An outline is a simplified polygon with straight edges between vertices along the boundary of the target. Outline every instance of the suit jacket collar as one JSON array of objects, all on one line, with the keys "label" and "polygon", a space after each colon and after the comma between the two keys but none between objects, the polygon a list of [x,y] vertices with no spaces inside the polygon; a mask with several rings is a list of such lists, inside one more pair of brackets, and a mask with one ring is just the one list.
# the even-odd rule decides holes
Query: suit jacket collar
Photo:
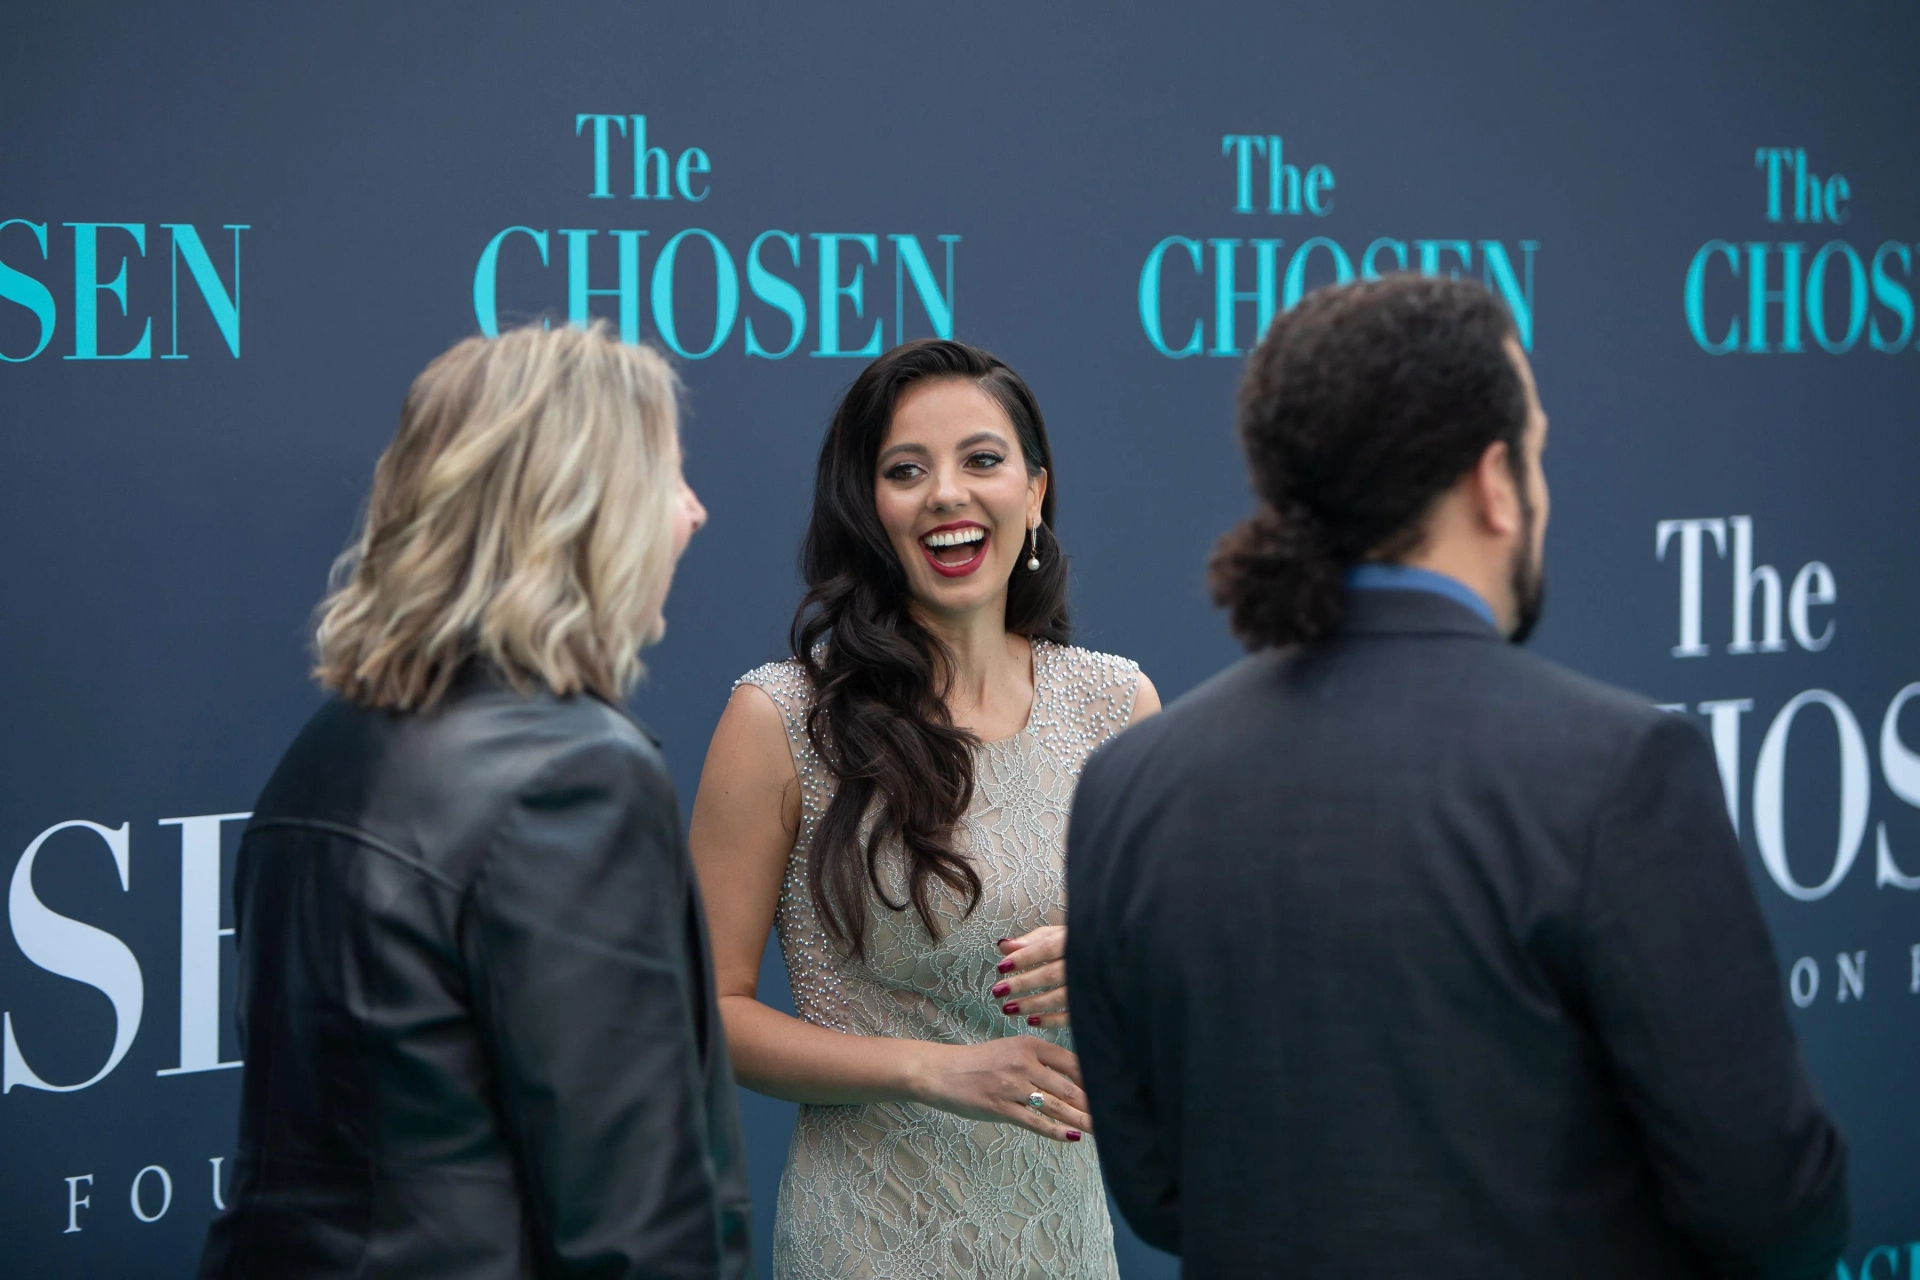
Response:
[{"label": "suit jacket collar", "polygon": [[1505,639],[1472,609],[1448,597],[1426,590],[1351,589],[1345,595],[1345,613],[1338,635],[1460,635],[1498,641]]}]

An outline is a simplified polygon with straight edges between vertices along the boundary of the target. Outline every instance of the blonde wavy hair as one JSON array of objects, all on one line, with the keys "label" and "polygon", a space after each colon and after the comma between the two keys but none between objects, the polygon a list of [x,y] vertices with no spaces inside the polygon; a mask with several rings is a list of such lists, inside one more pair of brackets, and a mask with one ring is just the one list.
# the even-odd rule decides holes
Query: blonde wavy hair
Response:
[{"label": "blonde wavy hair", "polygon": [[464,663],[476,658],[490,662],[522,693],[537,685],[562,696],[586,690],[612,701],[624,697],[643,671],[638,651],[661,631],[660,612],[672,567],[672,528],[680,481],[676,378],[662,356],[648,347],[617,342],[599,321],[585,329],[520,328],[495,338],[469,337],[433,361],[410,386],[394,439],[379,460],[359,535],[335,565],[317,621],[315,678],[361,705],[402,710],[430,709]]}]

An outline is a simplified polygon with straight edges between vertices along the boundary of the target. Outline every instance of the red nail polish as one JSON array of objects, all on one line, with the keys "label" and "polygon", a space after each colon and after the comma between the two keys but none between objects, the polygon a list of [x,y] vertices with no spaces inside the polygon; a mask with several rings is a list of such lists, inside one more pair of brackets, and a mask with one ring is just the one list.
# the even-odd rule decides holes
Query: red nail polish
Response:
[{"label": "red nail polish", "polygon": [[1079,1142],[1082,1138],[1081,1132],[1074,1130],[1068,1130],[1066,1134],[1067,1141],[1072,1142]]},{"label": "red nail polish", "polygon": [[1010,1016],[1019,1014],[1019,1006],[1017,1002],[1010,1002],[1002,1006],[1003,1013]]},{"label": "red nail polish", "polygon": [[996,997],[1004,997],[1010,992],[1010,983],[1006,982],[1001,982],[992,987],[991,994]]},{"label": "red nail polish", "polygon": [[1003,937],[996,940],[996,946],[1002,946],[1008,943],[1011,939]]},{"label": "red nail polish", "polygon": [[1042,1025],[1042,1018],[1036,1015],[1027,1017],[1027,1022],[1029,1026],[1038,1027]]},{"label": "red nail polish", "polygon": [[999,963],[996,967],[997,971],[1002,972],[1010,972],[1015,966],[1015,962],[1010,958]]}]

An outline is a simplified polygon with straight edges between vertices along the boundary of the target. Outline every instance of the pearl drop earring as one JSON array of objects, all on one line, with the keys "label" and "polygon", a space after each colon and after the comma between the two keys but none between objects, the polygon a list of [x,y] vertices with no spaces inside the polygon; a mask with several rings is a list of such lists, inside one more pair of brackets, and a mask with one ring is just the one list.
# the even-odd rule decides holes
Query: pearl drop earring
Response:
[{"label": "pearl drop earring", "polygon": [[1026,565],[1029,571],[1037,571],[1040,567],[1040,561],[1037,554],[1037,524],[1030,526],[1030,556]]}]

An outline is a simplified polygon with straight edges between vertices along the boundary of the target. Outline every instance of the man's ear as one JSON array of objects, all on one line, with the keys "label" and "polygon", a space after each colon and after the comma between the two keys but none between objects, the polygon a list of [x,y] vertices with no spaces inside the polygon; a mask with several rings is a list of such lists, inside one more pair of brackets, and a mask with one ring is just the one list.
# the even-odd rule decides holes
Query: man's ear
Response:
[{"label": "man's ear", "polygon": [[1483,452],[1473,471],[1471,489],[1477,516],[1484,531],[1499,537],[1517,536],[1521,532],[1522,506],[1511,463],[1511,447],[1506,441],[1495,441]]}]

